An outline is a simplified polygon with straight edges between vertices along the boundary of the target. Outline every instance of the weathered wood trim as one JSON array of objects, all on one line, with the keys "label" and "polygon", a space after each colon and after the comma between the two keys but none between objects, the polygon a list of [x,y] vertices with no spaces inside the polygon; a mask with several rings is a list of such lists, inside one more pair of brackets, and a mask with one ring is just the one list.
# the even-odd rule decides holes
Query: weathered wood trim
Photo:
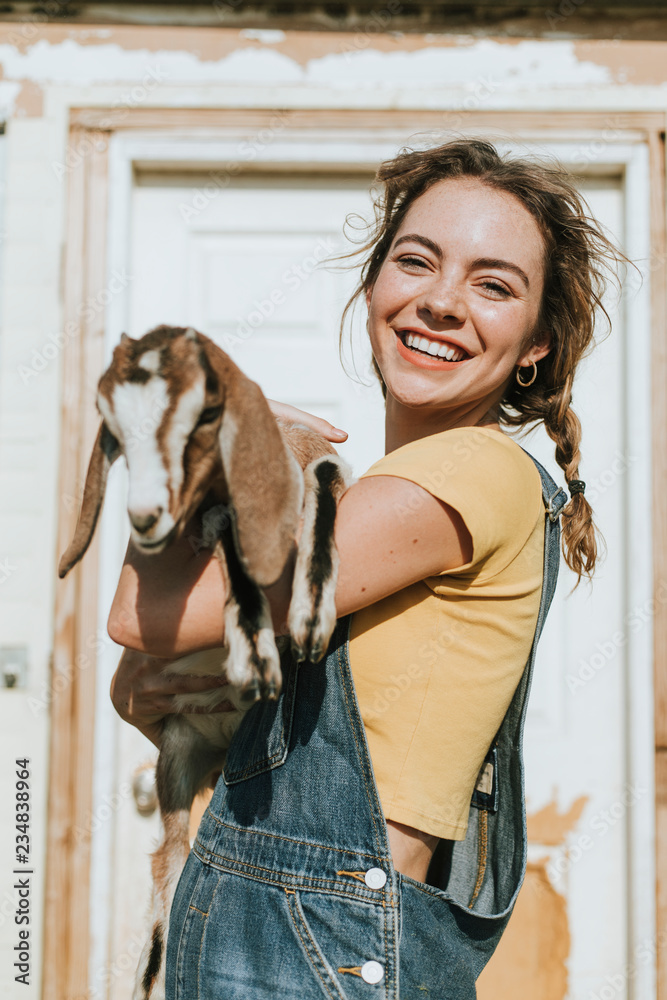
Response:
[{"label": "weathered wood trim", "polygon": [[[98,550],[94,541],[83,561],[56,588],[52,686],[50,763],[44,940],[43,1000],[88,996],[90,850],[91,840],[97,613]],[[89,456],[99,421],[94,403],[96,384],[103,364],[103,309],[83,309],[104,288],[107,215],[107,134],[74,128],[70,132],[70,150],[81,153],[70,160],[74,165],[69,175],[64,278],[64,330],[69,334],[62,355],[62,396],[60,473],[56,563],[73,535]]]},{"label": "weathered wood trim", "polygon": [[665,944],[667,940],[667,749],[657,748],[655,757],[656,765],[655,775],[656,793],[656,841],[657,845],[656,886],[657,910],[656,935],[657,984],[657,1000],[665,1000],[667,996],[667,948]]},{"label": "weathered wood trim", "polygon": [[661,596],[667,586],[667,380],[667,224],[665,134],[664,130],[652,136],[649,142],[651,186],[651,227],[652,395],[653,534],[654,586],[655,610],[653,622],[654,636],[654,690],[656,829],[656,942],[657,968],[657,1000],[667,1000],[667,950],[663,944],[667,939],[667,603]]},{"label": "weathered wood trim", "polygon": [[491,132],[499,140],[507,140],[514,133],[549,136],[552,140],[559,131],[568,139],[575,133],[622,131],[641,133],[638,137],[647,138],[650,132],[660,132],[664,127],[663,112],[580,112],[560,111],[538,112],[401,109],[359,109],[157,108],[143,107],[121,108],[86,107],[71,109],[71,123],[90,129],[99,128],[116,131],[157,128],[168,129],[220,128],[259,129],[269,125],[278,112],[289,129],[369,129],[375,131],[383,129],[406,129],[412,132],[443,129],[443,142],[448,129],[454,132],[484,130]]}]

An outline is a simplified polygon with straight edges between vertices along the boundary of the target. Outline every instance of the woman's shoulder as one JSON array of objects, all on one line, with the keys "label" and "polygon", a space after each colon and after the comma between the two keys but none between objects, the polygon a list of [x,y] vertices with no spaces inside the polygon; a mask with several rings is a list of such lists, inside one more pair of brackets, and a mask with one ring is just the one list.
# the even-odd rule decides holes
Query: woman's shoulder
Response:
[{"label": "woman's shoulder", "polygon": [[390,452],[374,463],[364,475],[395,475],[411,479],[411,472],[420,477],[420,483],[432,493],[446,481],[450,483],[460,480],[469,484],[480,479],[490,487],[515,491],[541,492],[541,477],[533,459],[514,439],[505,432],[481,425],[448,429],[417,439]]},{"label": "woman's shoulder", "polygon": [[473,426],[449,429],[411,442],[389,453],[371,467],[364,476],[394,476],[412,481],[457,511],[461,516],[471,536],[475,553],[473,564],[499,550],[513,550],[525,543],[543,512],[542,487],[540,474],[531,456],[510,436],[492,428]]}]

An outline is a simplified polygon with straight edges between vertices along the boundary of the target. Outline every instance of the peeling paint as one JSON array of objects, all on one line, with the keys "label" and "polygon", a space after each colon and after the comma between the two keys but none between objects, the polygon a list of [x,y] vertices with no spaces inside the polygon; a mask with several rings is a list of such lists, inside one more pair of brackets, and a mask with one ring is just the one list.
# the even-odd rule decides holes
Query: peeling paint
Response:
[{"label": "peeling paint", "polygon": [[578,57],[590,62],[607,67],[615,82],[635,86],[644,85],[665,86],[667,79],[667,42],[636,42],[620,41],[580,42],[575,43],[575,49]]},{"label": "peeling paint", "polygon": [[514,1000],[532,997],[541,1000],[564,1000],[568,992],[568,976],[567,959],[570,952],[571,942],[565,898],[554,889],[548,879],[545,859],[528,863],[526,877],[507,928],[493,956],[477,982],[477,1000]]},{"label": "peeling paint", "polygon": [[344,82],[349,87],[389,80],[398,81],[405,87],[428,84],[458,86],[479,73],[495,81],[497,86],[514,89],[526,87],[537,88],[544,86],[551,88],[609,83],[613,80],[607,68],[589,61],[576,59],[573,42],[545,42],[523,41],[512,46],[485,39],[463,49],[430,48],[411,53],[382,53],[376,50],[359,51],[359,42],[352,37],[345,50],[309,63],[308,79],[313,82],[330,83],[340,73],[341,63],[345,66]]},{"label": "peeling paint", "polygon": [[286,36],[284,31],[275,29],[242,29],[239,33],[240,37],[261,42],[261,43],[274,45],[284,41]]},{"label": "peeling paint", "polygon": [[540,810],[527,816],[528,837],[529,841],[547,846],[557,846],[565,842],[567,835],[573,830],[580,818],[589,797],[584,794],[575,800],[566,812],[559,813],[557,803],[553,800]]},{"label": "peeling paint", "polygon": [[22,83],[15,100],[13,112],[17,117],[41,117],[43,114],[44,100],[44,92],[42,87],[38,83],[29,80]]},{"label": "peeling paint", "polygon": [[[577,58],[574,42],[524,41],[510,45],[485,38],[465,47],[435,45],[413,50],[383,51],[377,47],[377,37],[358,32],[330,40],[328,53],[309,59],[305,65],[276,48],[277,33],[271,33],[271,48],[261,42],[265,32],[254,32],[260,40],[252,45],[247,32],[235,34],[236,44],[227,36],[227,52],[205,60],[195,51],[146,47],[128,49],[116,42],[85,44],[70,37],[54,43],[43,37],[22,51],[10,42],[0,43],[0,58],[6,79],[29,79],[34,81],[88,85],[95,83],[137,80],[149,66],[158,66],[168,83],[265,82],[275,84],[302,83],[347,89],[361,85],[385,87],[398,81],[404,89],[422,85],[463,87],[481,73],[503,89],[556,88],[613,83],[610,69],[598,62]],[[142,33],[145,42],[150,42],[150,34]]]}]

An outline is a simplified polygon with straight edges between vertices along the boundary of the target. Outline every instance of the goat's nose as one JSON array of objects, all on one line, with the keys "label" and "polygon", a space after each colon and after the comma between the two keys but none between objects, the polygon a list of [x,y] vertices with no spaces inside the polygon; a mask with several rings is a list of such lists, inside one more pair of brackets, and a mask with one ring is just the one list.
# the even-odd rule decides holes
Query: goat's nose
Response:
[{"label": "goat's nose", "polygon": [[136,511],[129,512],[129,516],[134,529],[143,534],[150,530],[158,520],[163,510],[161,506],[149,511]]}]

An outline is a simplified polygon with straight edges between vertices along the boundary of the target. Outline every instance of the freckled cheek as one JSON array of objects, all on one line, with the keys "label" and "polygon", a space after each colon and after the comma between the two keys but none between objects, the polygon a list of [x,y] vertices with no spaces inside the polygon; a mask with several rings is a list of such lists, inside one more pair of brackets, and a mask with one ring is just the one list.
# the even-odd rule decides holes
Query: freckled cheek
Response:
[{"label": "freckled cheek", "polygon": [[495,344],[499,347],[516,347],[534,327],[537,317],[529,314],[525,308],[513,308],[511,304],[484,303],[475,309],[473,319],[479,335],[486,341],[488,347]]}]

